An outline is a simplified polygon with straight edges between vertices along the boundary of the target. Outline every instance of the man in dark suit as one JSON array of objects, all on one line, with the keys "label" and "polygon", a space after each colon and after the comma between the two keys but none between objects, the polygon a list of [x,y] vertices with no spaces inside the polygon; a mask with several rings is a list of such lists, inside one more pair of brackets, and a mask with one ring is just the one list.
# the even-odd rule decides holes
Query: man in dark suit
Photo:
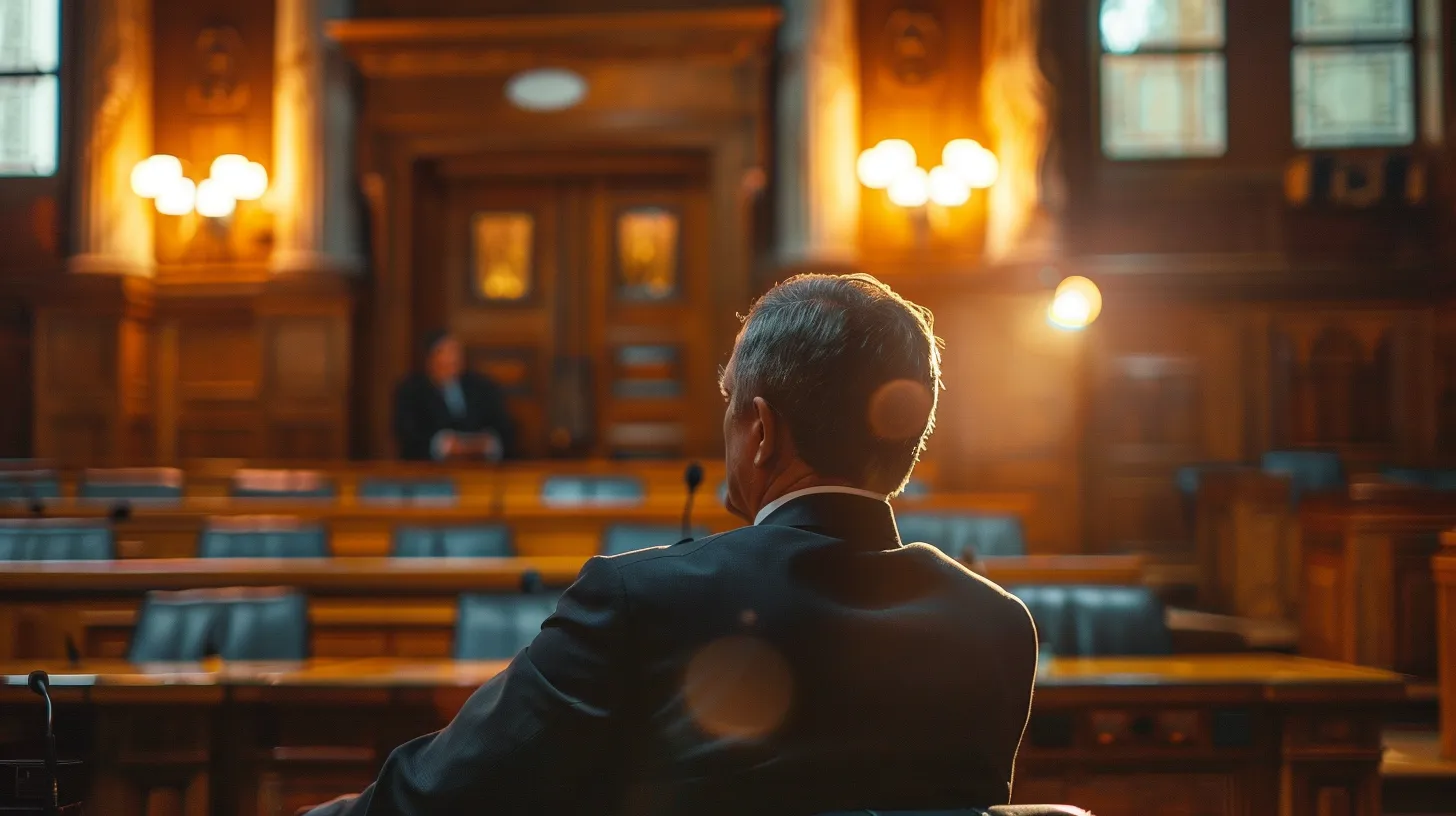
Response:
[{"label": "man in dark suit", "polygon": [[465,369],[460,342],[447,332],[439,331],[428,335],[423,346],[424,370],[407,377],[396,389],[394,426],[399,455],[406,460],[482,459],[495,462],[514,454],[515,430],[501,389],[489,378]]},{"label": "man in dark suit", "polygon": [[325,805],[317,816],[458,814],[793,815],[867,808],[917,810],[980,807],[1008,803],[1016,753],[1028,717],[1038,649],[1032,621],[1020,601],[924,544],[901,544],[888,498],[903,488],[931,430],[940,382],[939,353],[929,314],[868,276],[814,276],[789,279],[754,304],[722,378],[729,507],[753,525],[678,545],[590,559],[533,642],[497,677],[476,691],[447,729],[399,747],[364,794]]}]

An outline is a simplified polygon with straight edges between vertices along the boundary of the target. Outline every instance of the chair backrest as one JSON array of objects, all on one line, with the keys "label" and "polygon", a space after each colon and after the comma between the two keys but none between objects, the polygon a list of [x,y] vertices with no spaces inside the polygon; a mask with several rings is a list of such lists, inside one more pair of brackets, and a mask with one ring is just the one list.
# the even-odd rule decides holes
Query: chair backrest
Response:
[{"label": "chair backrest", "polygon": [[1383,469],[1382,476],[1388,481],[1440,491],[1456,491],[1456,468],[1392,468]]},{"label": "chair backrest", "polygon": [[984,556],[1020,556],[1026,553],[1024,530],[1020,519],[1014,516],[971,513],[897,513],[897,522],[902,542],[921,542],[935,546],[947,555],[958,560]]},{"label": "chair backrest", "polygon": [[0,521],[0,561],[99,560],[112,560],[115,556],[114,536],[108,524],[99,521],[86,519],[25,519]]},{"label": "chair backrest", "polygon": [[61,497],[61,487],[59,477],[54,471],[46,469],[0,469],[0,500],[17,501],[56,499]]},{"label": "chair backrest", "polygon": [[331,498],[335,496],[335,485],[328,475],[318,471],[274,469],[242,469],[233,474],[230,492],[234,498],[275,498],[312,499]]},{"label": "chair backrest", "polygon": [[541,496],[543,503],[554,506],[638,505],[644,498],[645,489],[641,479],[633,476],[615,475],[600,476],[590,475],[558,475],[549,477],[542,483]]},{"label": "chair backrest", "polygon": [[458,604],[455,640],[455,660],[508,660],[529,644],[540,630],[543,622],[554,612],[560,592],[542,592],[538,593],[483,593],[462,595]]},{"label": "chair backrest", "polygon": [[215,589],[149,593],[143,601],[128,653],[130,662],[194,662],[214,654],[226,660],[301,660],[309,657],[307,599],[291,589]]},{"label": "chair backrest", "polygon": [[1235,462],[1207,462],[1182,466],[1175,471],[1175,485],[1179,493],[1186,498],[1192,498],[1197,496],[1203,477],[1211,473],[1227,472],[1245,469],[1251,467],[1246,464]]},{"label": "chair backrest", "polygon": [[503,524],[486,524],[480,525],[449,527],[398,527],[393,531],[392,556],[404,558],[460,558],[511,557],[515,555],[510,527]]},{"label": "chair backrest", "polygon": [[1338,453],[1327,451],[1269,451],[1262,456],[1261,468],[1267,473],[1285,475],[1291,479],[1291,498],[1296,500],[1302,495],[1310,492],[1343,489],[1346,485],[1346,476]]},{"label": "chair backrest", "polygon": [[431,479],[395,479],[376,477],[360,480],[357,489],[357,497],[360,502],[368,503],[425,504],[448,504],[458,501],[459,491],[455,481],[447,478]]},{"label": "chair backrest", "polygon": [[184,495],[184,473],[178,468],[147,468],[88,469],[84,472],[78,492],[80,498],[99,500],[178,500]]},{"label": "chair backrest", "polygon": [[[601,555],[615,555],[658,546],[671,545],[682,539],[680,526],[660,524],[614,524],[606,527],[603,533],[601,548]],[[704,537],[710,534],[708,528],[696,527],[691,532],[694,539]]]},{"label": "chair backrest", "polygon": [[292,517],[274,516],[238,516],[212,518],[201,533],[198,551],[201,558],[327,558],[329,554],[327,530],[320,524],[302,522]]},{"label": "chair backrest", "polygon": [[1163,655],[1172,654],[1171,634],[1166,622],[1163,604],[1147,587],[1111,586],[1018,586],[1007,589],[1024,602],[1034,619],[1042,648],[1064,657]]}]

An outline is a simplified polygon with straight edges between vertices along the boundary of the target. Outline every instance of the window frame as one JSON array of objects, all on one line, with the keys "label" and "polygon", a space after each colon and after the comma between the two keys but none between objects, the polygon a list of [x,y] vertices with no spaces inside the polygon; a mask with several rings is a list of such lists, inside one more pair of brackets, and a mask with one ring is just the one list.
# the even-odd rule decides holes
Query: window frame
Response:
[{"label": "window frame", "polygon": [[65,124],[66,76],[67,63],[65,50],[67,38],[66,26],[70,19],[68,6],[69,0],[55,0],[56,19],[54,28],[56,37],[55,48],[56,56],[54,66],[48,70],[33,69],[21,70],[11,70],[0,68],[0,80],[52,78],[53,84],[54,128],[52,142],[52,160],[49,172],[25,171],[10,169],[0,162],[0,180],[41,179],[52,179],[61,175],[65,158],[64,146],[66,138]]}]

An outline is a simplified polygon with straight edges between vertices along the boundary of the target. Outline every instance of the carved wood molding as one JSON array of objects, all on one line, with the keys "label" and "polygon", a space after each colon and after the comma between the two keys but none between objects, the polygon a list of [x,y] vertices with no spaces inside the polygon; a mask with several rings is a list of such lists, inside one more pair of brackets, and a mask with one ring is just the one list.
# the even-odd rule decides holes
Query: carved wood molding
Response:
[{"label": "carved wood molding", "polygon": [[731,10],[485,18],[464,20],[356,20],[331,22],[326,30],[329,37],[340,44],[365,76],[372,78],[432,77],[496,75],[544,65],[566,66],[605,61],[660,61],[739,64],[762,58],[770,46],[782,12],[769,6]]}]

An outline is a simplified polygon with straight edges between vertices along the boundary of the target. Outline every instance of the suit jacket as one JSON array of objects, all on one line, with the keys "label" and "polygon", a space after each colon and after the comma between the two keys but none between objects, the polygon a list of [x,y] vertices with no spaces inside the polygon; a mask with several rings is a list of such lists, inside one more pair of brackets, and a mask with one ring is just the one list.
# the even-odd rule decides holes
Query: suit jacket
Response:
[{"label": "suit jacket", "polygon": [[924,544],[901,545],[889,504],[846,494],[816,494],[789,501],[758,525],[694,541],[589,560],[533,642],[498,676],[475,692],[447,729],[397,748],[366,792],[316,809],[316,816],[483,814],[609,814],[706,816],[743,813],[795,816],[861,808],[926,809],[1000,805],[1009,801],[1014,759],[1028,717],[1037,657],[1036,635],[1028,611],[1017,599]]},{"label": "suit jacket", "polygon": [[431,443],[436,434],[443,430],[471,433],[494,431],[500,439],[507,459],[515,453],[515,425],[507,409],[503,391],[489,378],[468,371],[461,374],[459,381],[466,408],[464,416],[457,417],[451,413],[440,388],[424,374],[413,374],[399,384],[395,397],[394,429],[400,457],[406,460],[428,460],[432,458]]}]

